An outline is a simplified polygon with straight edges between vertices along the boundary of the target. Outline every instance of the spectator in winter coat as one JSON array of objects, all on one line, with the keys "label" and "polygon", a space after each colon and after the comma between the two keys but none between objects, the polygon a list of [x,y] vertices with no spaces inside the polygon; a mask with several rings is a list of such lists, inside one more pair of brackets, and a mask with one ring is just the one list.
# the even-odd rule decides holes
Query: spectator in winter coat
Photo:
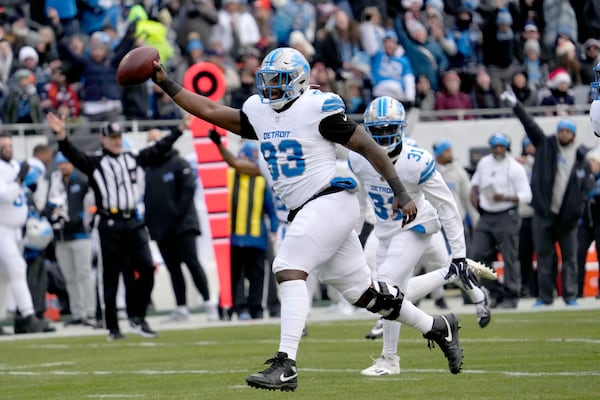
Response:
[{"label": "spectator in winter coat", "polygon": [[567,71],[561,68],[557,68],[550,73],[548,77],[547,85],[550,90],[550,93],[542,98],[541,103],[542,106],[556,106],[555,110],[546,112],[546,115],[569,115],[570,113],[566,106],[572,105],[576,104],[574,98],[570,89],[571,85],[571,79]]},{"label": "spectator in winter coat", "polygon": [[483,56],[483,62],[488,68],[492,81],[492,86],[499,94],[505,86],[509,83],[514,70],[517,53],[517,40],[514,32],[512,28],[513,18],[508,10],[503,9],[490,15],[489,20],[485,25],[483,31]]},{"label": "spectator in winter coat", "polygon": [[317,31],[315,46],[316,53],[314,59],[321,62],[327,67],[335,71],[336,75],[336,80],[340,81],[346,79],[350,76],[350,63],[352,59],[360,49],[360,41],[355,22],[350,18],[346,12],[342,10],[338,10],[332,17],[334,22],[333,26],[324,28]]},{"label": "spectator in winter coat", "polygon": [[58,67],[52,71],[52,81],[44,86],[44,90],[41,96],[42,100],[41,104],[43,108],[44,112],[57,112],[60,106],[65,105],[69,108],[69,116],[74,119],[78,118],[80,113],[80,104],[77,92],[71,83],[67,81],[66,73],[62,67]]},{"label": "spectator in winter coat", "polygon": [[456,14],[455,24],[446,34],[447,39],[453,41],[456,47],[456,53],[450,56],[450,68],[462,69],[474,64],[480,64],[482,61],[481,49],[482,37],[482,33],[478,26],[473,21],[473,11],[467,7],[460,7],[456,10]]},{"label": "spectator in winter coat", "polygon": [[[435,110],[473,109],[469,95],[460,91],[461,79],[455,71],[449,71],[444,77],[442,83],[442,90],[437,93],[435,104]],[[459,118],[454,115],[439,116],[439,120],[455,120]],[[465,119],[473,119],[473,116],[466,116]]]},{"label": "spectator in winter coat", "polygon": [[544,30],[543,33],[543,44],[547,51],[551,54],[557,46],[557,39],[562,36],[569,39],[574,42],[578,42],[578,26],[575,13],[570,1],[560,0],[544,0],[543,5]]},{"label": "spectator in winter coat", "polygon": [[586,85],[588,85],[595,81],[595,77],[593,67],[600,62],[600,41],[592,38],[586,41],[583,46],[583,53],[582,57],[580,61],[581,65],[581,82]]},{"label": "spectator in winter coat", "polygon": [[570,40],[561,38],[558,42],[555,53],[555,62],[551,63],[557,68],[562,68],[568,72],[570,76],[573,87],[574,86],[581,84],[581,64],[577,56],[577,46]]},{"label": "spectator in winter coat", "polygon": [[386,30],[383,40],[383,46],[384,50],[377,53],[371,58],[371,72],[373,80],[373,96],[377,97],[387,95],[401,102],[406,106],[414,103],[415,97],[415,80],[411,64],[407,56],[402,53],[402,49],[398,43],[398,35],[392,30]]},{"label": "spectator in winter coat", "polygon": [[358,28],[360,37],[361,45],[367,55],[371,56],[383,50],[382,41],[385,31],[385,30],[382,24],[382,15],[377,7],[370,6],[364,8],[362,12],[361,21]]},{"label": "spectator in winter coat", "polygon": [[416,88],[415,107],[419,108],[422,111],[433,111],[435,107],[436,97],[436,93],[431,87],[431,85],[427,77],[423,75],[418,75],[416,82]]},{"label": "spectator in winter coat", "polygon": [[59,20],[67,36],[70,36],[79,32],[79,21],[78,16],[79,12],[77,4],[80,1],[74,0],[46,0],[45,3],[48,19],[51,14],[50,9],[54,9]]},{"label": "spectator in winter coat", "polygon": [[[19,123],[39,123],[43,121],[42,108],[41,110],[40,99],[32,82],[33,77],[30,71],[26,69],[19,69],[12,75],[17,84],[10,90],[4,105],[3,118],[4,123],[10,124]],[[29,129],[26,133],[31,134],[38,133]]]},{"label": "spectator in winter coat", "polygon": [[[18,65],[20,69],[25,69],[30,71],[32,75],[32,81],[38,94],[41,94],[44,85],[50,81],[50,75],[47,70],[43,68],[40,62],[40,56],[34,48],[30,46],[23,46],[18,53]],[[11,87],[17,82],[13,81],[12,80]]]},{"label": "spectator in winter coat", "polygon": [[[194,32],[198,34],[204,48],[208,48],[212,27],[218,22],[218,11],[213,1],[180,0],[182,1],[170,1],[165,7],[172,17],[172,26],[176,32],[176,38],[177,44],[182,50],[187,48],[187,41],[190,33]],[[176,6],[180,3],[180,7]]]},{"label": "spectator in winter coat", "polygon": [[541,58],[541,50],[540,43],[536,40],[529,39],[525,43],[523,49],[523,61],[522,65],[527,77],[528,82],[536,89],[539,89],[545,86],[548,72],[548,67],[547,63],[543,62]]},{"label": "spectator in winter coat", "polygon": [[89,56],[79,55],[63,44],[59,44],[59,52],[63,60],[68,61],[75,70],[81,71],[81,80],[83,84],[82,90],[83,114],[92,121],[98,121],[115,120],[121,116],[122,107],[121,100],[121,89],[117,83],[116,78],[116,65],[112,62],[108,44],[98,39],[90,40],[89,47],[90,52]]},{"label": "spectator in winter coat", "polygon": [[[471,92],[471,100],[473,108],[480,109],[488,109],[499,108],[500,104],[498,94],[495,89],[491,85],[491,77],[485,67],[479,67],[475,77],[475,83]],[[488,115],[483,118],[492,118],[497,117],[494,115]]]},{"label": "spectator in winter coat", "polygon": [[512,90],[515,94],[518,100],[526,107],[536,106],[538,102],[537,97],[537,91],[534,86],[529,84],[526,73],[522,71],[517,71],[513,76],[510,86]]},{"label": "spectator in winter coat", "polygon": [[398,35],[398,40],[406,53],[415,76],[424,75],[428,78],[434,91],[437,91],[439,86],[439,75],[448,70],[449,62],[447,57],[442,48],[438,42],[430,38],[426,27],[418,21],[413,19],[406,23],[406,28],[402,23],[402,18],[396,18],[395,22]]}]

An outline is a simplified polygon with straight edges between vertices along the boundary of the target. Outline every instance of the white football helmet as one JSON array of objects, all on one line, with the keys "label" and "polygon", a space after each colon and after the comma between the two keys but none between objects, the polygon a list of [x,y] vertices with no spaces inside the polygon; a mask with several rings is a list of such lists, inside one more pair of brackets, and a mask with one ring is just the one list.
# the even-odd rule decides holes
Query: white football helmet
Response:
[{"label": "white football helmet", "polygon": [[371,135],[375,141],[387,151],[390,156],[398,156],[394,152],[402,142],[406,126],[406,114],[404,106],[398,101],[391,97],[387,96],[383,96],[375,99],[369,104],[364,114],[364,124],[365,128]]},{"label": "white football helmet", "polygon": [[292,48],[276,48],[267,54],[256,74],[256,84],[262,103],[268,104],[275,110],[280,110],[287,104],[298,97],[309,88],[310,70],[310,65],[304,56],[298,51]]},{"label": "white football helmet", "polygon": [[40,218],[31,216],[26,220],[25,233],[23,243],[25,247],[36,250],[44,250],[54,238],[52,226],[45,217]]}]

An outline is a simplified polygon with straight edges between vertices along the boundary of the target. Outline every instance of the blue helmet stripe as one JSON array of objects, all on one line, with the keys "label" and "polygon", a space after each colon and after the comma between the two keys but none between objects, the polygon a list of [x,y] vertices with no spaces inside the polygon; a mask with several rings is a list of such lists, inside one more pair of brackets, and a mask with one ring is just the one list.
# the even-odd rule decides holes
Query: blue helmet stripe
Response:
[{"label": "blue helmet stripe", "polygon": [[271,52],[268,56],[269,56],[268,59],[265,60],[265,63],[273,63],[277,57],[281,54],[281,49],[276,49],[276,50]]},{"label": "blue helmet stripe", "polygon": [[381,97],[378,103],[378,110],[377,117],[386,117],[388,105],[387,98],[383,97],[382,99]]}]

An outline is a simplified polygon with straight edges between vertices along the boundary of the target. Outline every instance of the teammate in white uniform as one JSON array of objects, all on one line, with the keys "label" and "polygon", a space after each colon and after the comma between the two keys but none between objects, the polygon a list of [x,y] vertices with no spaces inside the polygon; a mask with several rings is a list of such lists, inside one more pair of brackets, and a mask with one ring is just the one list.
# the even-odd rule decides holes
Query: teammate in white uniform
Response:
[{"label": "teammate in white uniform", "polygon": [[593,101],[590,107],[590,117],[593,131],[596,136],[600,138],[600,62],[594,66],[595,82],[591,82],[591,88],[593,95]]},{"label": "teammate in white uniform", "polygon": [[20,315],[15,322],[15,332],[21,333],[40,332],[44,330],[40,321],[35,317],[32,297],[27,283],[26,274],[27,266],[23,256],[23,250],[21,245],[22,235],[22,229],[26,222],[28,214],[28,208],[25,189],[22,184],[29,168],[26,162],[21,164],[13,159],[12,135],[0,133],[0,275],[2,280],[9,283],[11,293]]},{"label": "teammate in white uniform", "polygon": [[403,223],[410,224],[417,215],[417,208],[406,192],[385,152],[367,133],[364,129],[346,116],[344,103],[338,95],[309,88],[310,66],[302,54],[292,48],[278,48],[268,53],[257,72],[257,94],[246,100],[241,110],[228,107],[184,89],[177,83],[170,80],[159,62],[154,62],[155,72],[154,81],[181,107],[200,118],[246,138],[259,140],[262,154],[269,166],[275,192],[290,211],[288,218],[291,222],[273,264],[273,269],[280,284],[281,308],[281,332],[279,350],[267,363],[271,364],[266,370],[247,376],[246,381],[250,386],[266,389],[294,390],[297,386],[296,354],[309,309],[306,278],[317,266],[322,281],[335,287],[352,304],[413,326],[438,345],[448,359],[452,373],[459,373],[462,362],[462,351],[458,339],[458,320],[453,316],[429,316],[408,301],[403,301],[403,294],[396,288],[383,282],[373,283],[357,233],[354,228],[359,217],[359,209],[354,179],[336,179],[336,142],[365,156],[388,184],[389,212],[395,214],[401,211]]},{"label": "teammate in white uniform", "polygon": [[[348,161],[351,169],[361,182],[373,206],[376,218],[374,232],[379,241],[376,257],[377,281],[391,282],[398,286],[408,300],[417,301],[437,287],[447,283],[449,278],[457,276],[475,303],[480,305],[487,325],[491,314],[487,308],[485,295],[468,268],[462,219],[451,192],[435,167],[435,161],[428,151],[401,143],[405,128],[406,113],[400,102],[388,96],[375,98],[368,106],[364,116],[365,128],[387,153],[407,191],[419,209],[418,217],[409,224],[404,225],[391,211],[392,194],[389,185],[380,179],[380,174],[359,154],[350,152]],[[374,376],[400,373],[399,360],[397,354],[400,326],[399,322],[386,320],[383,324],[383,336],[384,340],[382,354],[372,366],[362,371],[363,375]],[[416,266],[435,267],[440,269],[418,277],[412,278]],[[443,226],[451,253],[449,255],[441,228]]]}]

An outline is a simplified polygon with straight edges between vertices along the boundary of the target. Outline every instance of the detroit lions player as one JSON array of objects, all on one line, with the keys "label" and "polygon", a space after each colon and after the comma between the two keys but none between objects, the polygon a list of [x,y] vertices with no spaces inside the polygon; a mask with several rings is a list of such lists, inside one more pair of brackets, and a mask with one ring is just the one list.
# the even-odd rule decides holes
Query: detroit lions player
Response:
[{"label": "detroit lions player", "polygon": [[267,361],[269,368],[245,378],[249,386],[265,389],[294,390],[297,386],[296,354],[309,309],[306,278],[317,266],[322,281],[335,287],[350,303],[415,327],[438,345],[450,361],[452,373],[459,373],[463,354],[458,339],[458,321],[427,315],[408,301],[403,301],[403,295],[394,287],[383,282],[373,283],[357,233],[353,230],[360,213],[355,191],[356,181],[346,178],[336,179],[336,142],[363,155],[388,184],[390,204],[388,210],[408,225],[416,218],[417,208],[406,192],[386,154],[360,126],[346,116],[344,103],[338,95],[309,88],[310,66],[300,52],[290,48],[276,48],[265,57],[256,75],[258,93],[247,99],[240,110],[228,107],[186,90],[169,78],[160,63],[154,62],[155,72],[154,81],[181,107],[196,116],[246,138],[259,140],[262,154],[269,165],[275,191],[290,211],[288,218],[291,222],[273,264],[273,269],[280,284],[281,308],[281,331],[279,349],[275,356]]},{"label": "detroit lions player", "polygon": [[[417,218],[409,224],[405,224],[391,213],[392,194],[389,185],[380,179],[380,174],[359,154],[350,152],[348,161],[351,169],[362,183],[373,206],[376,217],[374,232],[379,242],[376,255],[377,281],[391,282],[399,287],[401,292],[405,293],[405,300],[418,300],[456,274],[460,283],[482,311],[480,320],[487,324],[490,317],[485,296],[467,265],[465,244],[462,220],[454,199],[441,175],[436,169],[433,157],[425,150],[403,143],[402,139],[406,125],[406,115],[403,105],[391,97],[383,96],[375,99],[370,103],[364,115],[365,128],[385,151],[394,164],[397,173],[419,210]],[[375,360],[372,366],[362,371],[362,375],[373,376],[398,374],[400,370],[397,348],[401,324],[386,319],[383,326],[383,348],[381,357]],[[441,268],[423,276],[411,278],[417,266]],[[457,324],[455,316],[451,314],[444,316],[449,324]],[[441,229],[442,225],[451,251],[450,258]]]},{"label": "detroit lions player", "polygon": [[7,282],[20,315],[15,320],[15,333],[23,333],[42,332],[44,327],[34,314],[34,308],[31,293],[26,278],[26,263],[23,257],[22,240],[22,229],[26,222],[28,214],[28,204],[24,186],[22,184],[26,177],[29,167],[27,163],[18,163],[13,157],[12,135],[0,132],[0,275],[3,281]]},{"label": "detroit lions player", "polygon": [[595,136],[600,137],[600,62],[594,66],[595,82],[591,82],[591,89],[593,96],[593,101],[590,107],[590,116],[593,132]]}]

